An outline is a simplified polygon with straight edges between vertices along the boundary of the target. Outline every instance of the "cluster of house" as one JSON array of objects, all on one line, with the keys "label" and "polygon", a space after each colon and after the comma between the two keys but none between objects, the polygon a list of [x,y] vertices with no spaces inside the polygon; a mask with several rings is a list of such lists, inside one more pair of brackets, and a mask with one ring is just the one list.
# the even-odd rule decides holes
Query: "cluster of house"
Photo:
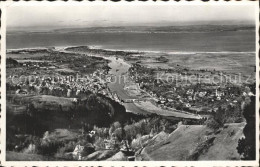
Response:
[{"label": "cluster of house", "polygon": [[[175,87],[169,84],[165,84],[159,80],[156,80],[153,73],[151,69],[138,65],[133,65],[129,70],[130,78],[139,84],[139,87],[149,94],[152,98],[153,103],[162,108],[185,108],[189,110],[189,111],[193,110],[197,112],[201,110],[203,105],[204,107],[207,102],[207,107],[212,108],[216,108],[214,107],[220,103],[225,105],[236,106],[238,105],[242,96],[255,96],[251,91],[246,91],[244,86],[238,86],[228,83],[225,85],[219,85],[209,84],[201,85],[201,88],[197,88],[193,87],[191,83],[187,84],[180,82],[180,86]],[[163,74],[168,71],[163,70]],[[180,75],[182,74],[178,72]],[[137,76],[136,71],[138,74]]]},{"label": "cluster of house", "polygon": [[192,88],[188,89],[182,93],[178,94],[178,88],[174,87],[173,87],[171,92],[172,94],[172,98],[169,98],[169,93],[167,97],[163,97],[163,95],[159,96],[153,92],[151,91],[148,92],[151,97],[153,97],[153,101],[155,101],[158,105],[158,106],[162,108],[166,108],[167,106],[171,106],[170,104],[174,103],[173,104],[177,103],[187,108],[196,107],[200,106],[200,102],[201,100],[205,102],[206,101],[212,104],[219,101],[220,102],[226,103],[232,106],[234,106],[238,103],[237,98],[242,95],[243,96],[251,96],[255,95],[251,92],[236,93],[233,93],[233,92],[229,90],[233,88],[228,87],[225,89],[220,89],[217,87],[212,87],[211,89],[207,90],[206,89],[199,91],[197,91],[193,89]]},{"label": "cluster of house", "polygon": [[12,84],[12,82],[8,82],[7,85],[7,90],[15,90],[16,95],[17,94],[42,94],[58,96],[71,97],[80,97],[85,94],[85,93],[90,91],[94,93],[99,93],[110,97],[114,99],[118,99],[115,94],[111,93],[107,85],[108,82],[106,77],[102,77],[101,74],[103,73],[102,70],[97,70],[92,74],[84,76],[84,78],[78,78],[70,76],[60,76],[55,78],[51,77],[45,77],[41,78],[37,76],[35,76],[33,82],[28,80],[26,81],[22,81],[16,84]]},{"label": "cluster of house", "polygon": [[109,150],[113,150],[118,148],[119,147],[120,147],[120,151],[124,152],[131,151],[133,150],[131,149],[129,144],[127,140],[122,140],[120,143],[118,140],[113,133],[112,136],[110,139],[106,139],[104,140],[105,148],[105,149]]},{"label": "cluster of house", "polygon": [[29,69],[39,69],[48,70],[52,70],[57,68],[56,66],[52,65],[45,61],[44,62],[39,60],[40,61],[34,60],[32,62],[27,60],[22,62],[20,61],[19,61],[22,65],[23,67],[27,67]]}]

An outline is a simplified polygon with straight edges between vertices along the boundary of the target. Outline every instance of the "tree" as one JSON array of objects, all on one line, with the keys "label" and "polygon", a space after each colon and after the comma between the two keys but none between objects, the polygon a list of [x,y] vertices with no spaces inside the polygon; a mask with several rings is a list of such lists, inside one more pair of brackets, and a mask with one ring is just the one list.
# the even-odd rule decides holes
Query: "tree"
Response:
[{"label": "tree", "polygon": [[118,122],[114,122],[113,124],[116,130],[117,129],[122,127],[120,123],[117,121]]},{"label": "tree", "polygon": [[220,106],[214,115],[214,118],[217,123],[219,123],[220,126],[223,126],[226,121],[227,117],[226,119],[226,112],[225,108],[221,107]]},{"label": "tree", "polygon": [[112,136],[114,131],[115,131],[116,128],[115,128],[114,124],[112,124],[109,129],[109,136],[111,137]]},{"label": "tree", "polygon": [[208,127],[212,129],[218,129],[221,125],[212,117],[213,118],[209,118],[209,119],[205,121],[205,123],[207,126]]},{"label": "tree", "polygon": [[247,123],[243,131],[245,137],[241,139],[239,139],[238,143],[237,150],[240,155],[242,155],[242,159],[247,160],[255,160],[256,158],[256,133],[256,126],[255,111],[256,107],[255,100],[256,102],[255,96],[251,96],[250,99],[251,102],[250,103],[245,105],[244,108],[243,114],[245,118]]},{"label": "tree", "polygon": [[208,119],[205,123],[208,127],[213,129],[217,129],[221,127],[223,127],[226,122],[227,119],[226,116],[227,118],[226,114],[226,110],[222,107],[220,106],[215,113],[213,113],[212,117]]}]

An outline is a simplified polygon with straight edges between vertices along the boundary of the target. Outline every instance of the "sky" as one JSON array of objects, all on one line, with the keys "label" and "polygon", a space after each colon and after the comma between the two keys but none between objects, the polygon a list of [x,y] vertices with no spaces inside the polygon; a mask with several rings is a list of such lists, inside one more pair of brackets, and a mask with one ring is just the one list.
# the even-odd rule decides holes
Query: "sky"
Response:
[{"label": "sky", "polygon": [[66,27],[83,27],[116,26],[143,26],[147,25],[149,26],[172,25],[179,23],[186,23],[195,24],[201,22],[213,22],[228,21],[249,22],[254,23],[255,15],[254,6],[250,5],[210,5],[196,5],[175,6],[171,5],[129,5],[107,5],[67,6],[29,6],[9,5],[7,9],[7,27],[53,27],[57,28]]}]

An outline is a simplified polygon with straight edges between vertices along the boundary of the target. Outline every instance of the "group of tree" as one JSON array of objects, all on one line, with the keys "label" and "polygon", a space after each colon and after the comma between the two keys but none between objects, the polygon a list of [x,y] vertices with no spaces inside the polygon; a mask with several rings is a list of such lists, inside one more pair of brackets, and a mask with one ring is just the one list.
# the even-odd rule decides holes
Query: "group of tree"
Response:
[{"label": "group of tree", "polygon": [[255,115],[256,109],[256,98],[255,96],[251,96],[250,99],[245,105],[243,109],[244,110],[243,114],[245,119],[246,119],[246,124],[243,130],[244,136],[246,136],[241,139],[239,139],[239,140],[237,148],[238,152],[242,157],[242,159],[247,160],[255,160],[256,158],[256,119]]}]

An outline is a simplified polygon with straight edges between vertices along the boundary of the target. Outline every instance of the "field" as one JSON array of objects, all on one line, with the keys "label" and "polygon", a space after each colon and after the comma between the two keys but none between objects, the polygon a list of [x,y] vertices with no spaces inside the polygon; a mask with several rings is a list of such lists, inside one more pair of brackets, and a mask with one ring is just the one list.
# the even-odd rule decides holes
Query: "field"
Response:
[{"label": "field", "polygon": [[135,105],[143,110],[148,111],[146,112],[156,114],[169,117],[176,117],[195,119],[200,119],[200,117],[196,115],[185,113],[183,113],[176,111],[163,109],[154,105],[152,102],[148,101],[139,101],[141,102],[136,102],[134,103]]},{"label": "field", "polygon": [[[142,65],[143,64],[149,67],[156,68],[173,68],[177,66],[181,66],[186,67],[192,70],[206,70],[204,69],[210,70],[214,70],[234,75],[251,76],[251,80],[255,80],[255,53],[220,53],[222,52],[216,53],[210,53],[204,52],[206,53],[179,53],[181,54],[176,53],[166,54],[168,55],[163,54],[159,54],[155,55],[151,53],[146,56],[153,58],[152,59],[140,60]],[[168,59],[168,62],[162,64],[162,63],[154,61],[155,58],[160,56],[162,55]]]}]

